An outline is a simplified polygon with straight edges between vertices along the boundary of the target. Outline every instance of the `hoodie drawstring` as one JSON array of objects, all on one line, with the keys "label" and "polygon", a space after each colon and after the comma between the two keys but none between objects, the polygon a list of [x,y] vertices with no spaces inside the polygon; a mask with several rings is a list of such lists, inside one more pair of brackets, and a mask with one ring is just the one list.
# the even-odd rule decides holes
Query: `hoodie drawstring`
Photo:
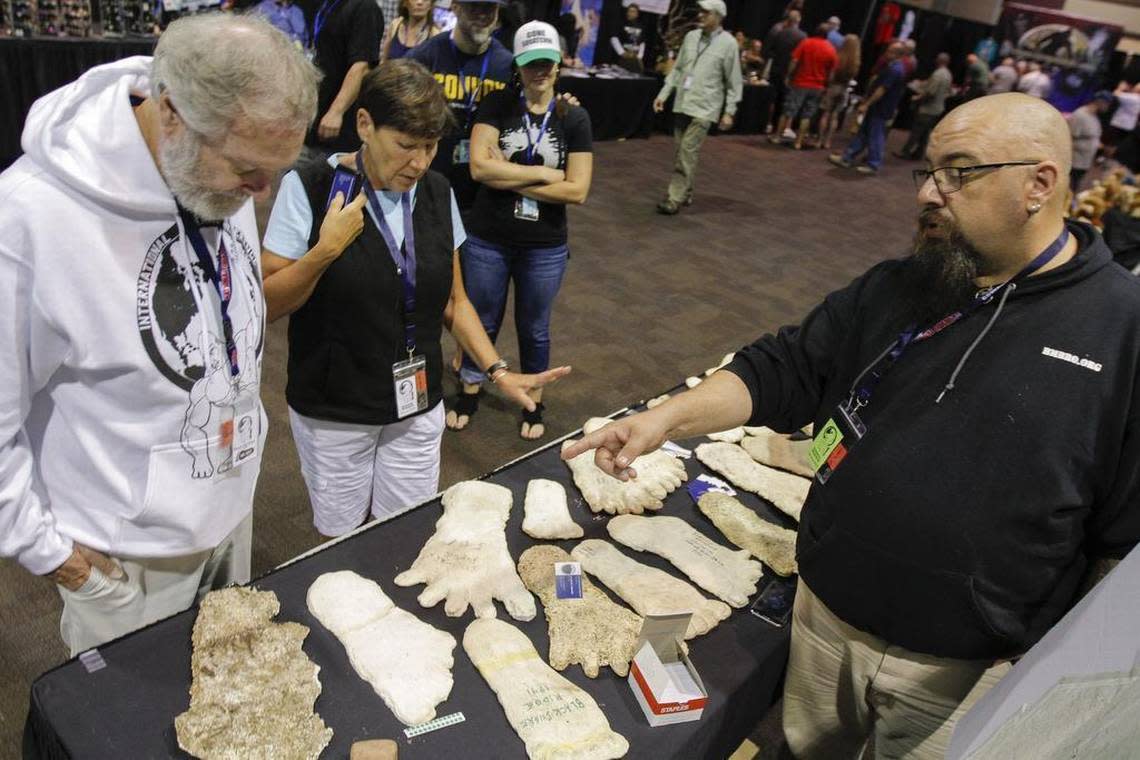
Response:
[{"label": "hoodie drawstring", "polygon": [[935,400],[936,405],[940,403],[946,394],[954,389],[956,379],[974,350],[986,336],[999,317],[1004,307],[1006,300],[1018,285],[1011,281],[1003,290],[995,311],[983,329],[963,354],[946,384]]}]

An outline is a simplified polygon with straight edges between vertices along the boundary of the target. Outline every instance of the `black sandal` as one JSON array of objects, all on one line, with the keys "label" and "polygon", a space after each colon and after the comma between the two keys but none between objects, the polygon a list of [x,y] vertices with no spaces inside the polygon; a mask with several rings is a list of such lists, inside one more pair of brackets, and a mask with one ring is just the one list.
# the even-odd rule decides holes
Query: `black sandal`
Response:
[{"label": "black sandal", "polygon": [[[468,416],[468,425],[478,409],[480,398],[483,392],[482,388],[475,393],[468,393],[461,391],[456,396],[453,407],[451,411],[455,412],[457,421],[460,416]],[[461,430],[466,428],[467,426],[463,428],[450,427],[451,430]]]},{"label": "black sandal", "polygon": [[[542,402],[536,402],[536,406],[534,411],[528,411],[524,409],[522,412],[522,422],[528,424],[532,428],[536,425],[544,425],[543,414],[545,407]],[[527,440],[538,440],[536,439],[527,439],[522,435],[520,426],[520,436]]]}]

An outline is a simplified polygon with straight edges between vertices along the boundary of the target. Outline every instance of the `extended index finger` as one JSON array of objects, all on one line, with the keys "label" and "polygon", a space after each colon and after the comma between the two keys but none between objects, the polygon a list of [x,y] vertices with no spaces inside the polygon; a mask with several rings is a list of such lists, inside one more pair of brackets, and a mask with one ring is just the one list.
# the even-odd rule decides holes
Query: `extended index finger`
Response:
[{"label": "extended index finger", "polygon": [[614,449],[620,449],[622,443],[617,438],[612,429],[608,425],[585,436],[564,449],[561,454],[563,460],[569,460],[581,454],[604,446],[611,438]]}]

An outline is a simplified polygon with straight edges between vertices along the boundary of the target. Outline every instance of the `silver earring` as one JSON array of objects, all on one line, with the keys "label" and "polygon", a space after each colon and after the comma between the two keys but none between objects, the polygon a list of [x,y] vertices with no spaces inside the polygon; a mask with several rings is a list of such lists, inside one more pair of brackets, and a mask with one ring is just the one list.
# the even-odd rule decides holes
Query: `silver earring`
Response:
[{"label": "silver earring", "polygon": [[1028,207],[1028,211],[1031,215],[1035,214],[1041,210],[1041,204],[1037,203],[1033,203]]}]

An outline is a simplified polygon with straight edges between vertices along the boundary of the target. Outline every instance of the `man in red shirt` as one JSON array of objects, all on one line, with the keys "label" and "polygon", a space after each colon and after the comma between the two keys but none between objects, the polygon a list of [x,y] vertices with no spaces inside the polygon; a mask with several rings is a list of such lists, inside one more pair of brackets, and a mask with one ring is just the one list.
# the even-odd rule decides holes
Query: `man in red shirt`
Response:
[{"label": "man in red shirt", "polygon": [[793,51],[787,77],[789,90],[784,103],[784,109],[777,130],[768,140],[774,144],[779,142],[784,131],[799,118],[799,127],[796,131],[794,149],[802,149],[804,137],[807,133],[810,121],[818,108],[820,100],[832,72],[838,62],[836,50],[827,40],[828,24],[821,24],[815,30],[812,36],[803,40]]}]

